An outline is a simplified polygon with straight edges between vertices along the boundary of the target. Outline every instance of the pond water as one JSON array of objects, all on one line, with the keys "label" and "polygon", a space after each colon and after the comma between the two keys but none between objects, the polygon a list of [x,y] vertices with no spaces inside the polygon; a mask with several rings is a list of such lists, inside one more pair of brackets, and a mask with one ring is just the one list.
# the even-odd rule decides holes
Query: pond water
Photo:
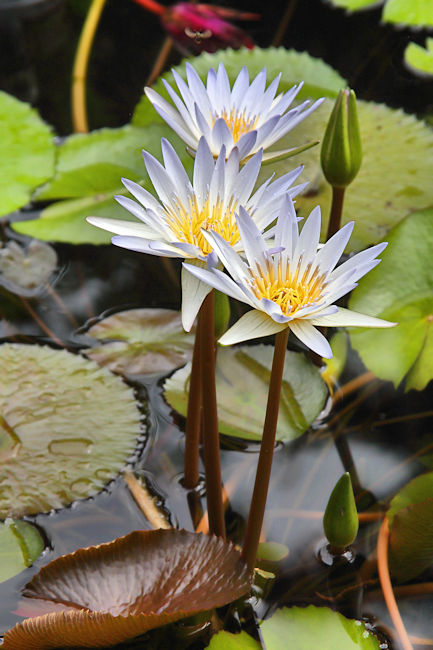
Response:
[{"label": "pond water", "polygon": [[[433,468],[432,382],[422,391],[395,389],[392,383],[372,378],[333,406],[329,397],[324,409],[308,432],[293,442],[279,443],[276,449],[264,528],[264,538],[287,546],[288,555],[270,569],[277,575],[253,602],[257,618],[268,616],[278,605],[332,605],[350,617],[365,619],[379,635],[382,648],[399,648],[374,570],[367,574],[359,594],[334,598],[345,589],[333,583],[335,575],[317,559],[317,552],[325,543],[321,518],[334,484],[343,471],[350,471],[359,512],[381,513],[395,494],[414,477]],[[85,330],[104,315],[138,307],[180,309],[180,264],[170,259],[164,266],[160,259],[108,246],[54,244],[58,260],[51,288],[29,297],[18,296],[4,282],[0,288],[0,341],[50,345],[77,353],[88,346]],[[380,8],[348,17],[319,0],[291,1],[291,17],[281,44],[322,58],[345,76],[360,98],[382,102],[431,118],[433,81],[413,76],[401,64],[401,55],[409,39],[422,42],[424,35],[379,24]],[[86,4],[73,0],[45,7],[42,12],[13,12],[9,3],[0,4],[0,26],[10,37],[14,29],[14,51],[6,54],[16,67],[1,65],[0,88],[34,104],[60,136],[72,132],[68,104],[69,72]],[[133,2],[107,5],[96,41],[89,79],[89,115],[92,128],[118,126],[128,122],[163,38],[151,16]],[[134,530],[151,528],[121,476],[116,477],[98,494],[51,513],[25,517],[39,527],[46,541],[46,549],[33,565],[0,585],[0,634],[23,619],[16,612],[24,585],[50,560],[80,548],[109,541]],[[156,496],[160,507],[174,526],[194,530],[187,492],[182,486],[185,418],[173,411],[163,396],[163,383],[168,373],[136,376],[131,385],[142,408],[145,435],[129,465]],[[260,444],[221,435],[222,475],[230,496],[226,519],[229,536],[236,543],[242,543]],[[433,646],[431,622],[433,613],[432,566],[411,581],[412,593],[402,585],[399,606],[415,649]],[[251,24],[251,33],[261,47],[270,45],[286,7],[286,2],[264,3],[234,1],[235,8],[262,13],[262,20]],[[362,522],[357,541],[355,570],[374,556],[380,517],[376,521]],[[366,371],[357,354],[351,349],[338,385],[345,386]],[[1,242],[15,241],[24,245],[30,241],[11,229],[7,220],[2,221]],[[38,214],[32,204],[18,218],[31,218]],[[353,574],[348,570],[345,586],[354,584]],[[45,38],[47,31],[56,35],[52,40]],[[177,54],[171,54],[171,63],[177,63]]]}]

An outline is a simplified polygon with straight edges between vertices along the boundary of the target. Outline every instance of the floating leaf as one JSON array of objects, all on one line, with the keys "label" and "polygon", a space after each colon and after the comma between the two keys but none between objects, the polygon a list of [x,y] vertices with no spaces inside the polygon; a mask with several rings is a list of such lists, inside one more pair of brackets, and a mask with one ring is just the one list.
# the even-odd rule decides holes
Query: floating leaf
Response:
[{"label": "floating leaf", "polygon": [[[256,47],[251,50],[244,49],[237,50],[227,49],[214,54],[204,53],[190,60],[198,74],[204,80],[210,67],[217,68],[221,61],[224,65],[232,84],[243,66],[247,66],[251,78],[255,77],[262,69],[266,67],[268,83],[281,72],[281,78],[279,88],[280,92],[286,91],[303,79],[304,85],[297,97],[298,101],[308,98],[316,99],[324,95],[330,97],[336,97],[340,89],[345,87],[346,82],[339,74],[323,61],[308,54],[282,48],[270,48],[264,49]],[[163,121],[144,94],[135,110],[131,123],[139,127]],[[167,100],[171,101],[161,79],[164,78],[173,86],[173,77],[171,73],[167,73],[154,84],[153,88]],[[185,60],[173,69],[186,81]],[[315,138],[308,137],[304,142],[310,141]]]},{"label": "floating leaf", "polygon": [[155,530],[151,531],[136,531],[111,543],[79,550],[72,554],[59,558],[43,568],[27,586],[25,595],[32,598],[47,600],[75,607],[75,611],[50,614],[26,620],[6,633],[3,648],[10,650],[77,646],[96,647],[111,645],[139,635],[149,630],[197,613],[219,607],[235,600],[247,592],[250,586],[250,576],[237,551],[229,544],[218,538],[179,530]]},{"label": "floating leaf", "polygon": [[52,176],[54,169],[54,146],[50,128],[41,119],[35,109],[0,90],[0,125],[1,129],[0,152],[0,215],[5,215],[27,204],[34,189]]},{"label": "floating leaf", "polygon": [[63,350],[56,350],[46,347],[5,343],[0,348],[0,518],[44,512],[70,504],[74,500],[95,494],[120,471],[134,450],[141,426],[140,417],[132,390],[106,369],[101,369],[93,362]]},{"label": "floating leaf", "polygon": [[47,244],[33,239],[26,248],[11,239],[3,248],[0,242],[0,284],[9,291],[27,297],[36,295],[42,291],[47,284],[57,264],[57,255],[53,248]]},{"label": "floating leaf", "polygon": [[245,632],[243,631],[238,634],[234,634],[226,631],[221,631],[213,636],[208,647],[207,645],[208,650],[261,650],[262,646],[258,642]]},{"label": "floating leaf", "polygon": [[288,556],[289,550],[287,546],[283,544],[275,542],[261,542],[258,546],[257,555],[257,559],[269,562],[279,562]]},{"label": "floating leaf", "polygon": [[396,386],[406,376],[406,389],[414,388],[420,390],[433,378],[433,335],[432,331],[433,311],[433,265],[431,261],[431,252],[433,245],[433,208],[410,215],[388,235],[389,245],[382,255],[382,263],[362,279],[352,295],[349,303],[350,309],[398,322],[398,327],[385,330],[354,330],[350,332],[351,344],[357,350],[366,366],[381,378],[393,381]]},{"label": "floating leaf", "polygon": [[7,519],[4,523],[0,523],[0,582],[4,582],[15,575],[21,572],[33,563],[42,552],[45,546],[44,540],[36,527],[29,522]]},{"label": "floating leaf", "polygon": [[424,27],[433,26],[433,5],[431,0],[387,0],[382,16],[383,20],[394,23]]},{"label": "floating leaf", "polygon": [[369,9],[377,6],[383,3],[383,0],[328,0],[334,6],[347,9],[349,11],[354,11],[362,9]]},{"label": "floating leaf", "polygon": [[[218,348],[216,369],[216,384],[220,432],[231,436],[254,440],[261,440],[274,347],[265,345],[234,348]],[[278,423],[276,436],[278,440],[292,440],[306,431],[322,409],[327,395],[326,387],[318,371],[303,354],[288,351],[285,362]],[[165,381],[164,388],[166,399],[172,407],[183,415],[186,415],[190,363]]]},{"label": "floating leaf", "polygon": [[261,629],[267,650],[280,650],[284,647],[300,650],[311,650],[311,648],[320,648],[320,650],[379,650],[379,643],[376,637],[366,629],[365,625],[362,621],[348,619],[341,614],[324,607],[316,607],[312,605],[305,608],[296,607],[279,609],[271,618],[263,622]]},{"label": "floating leaf", "polygon": [[89,329],[86,334],[96,339],[108,341],[102,345],[94,347],[85,351],[86,356],[120,374],[135,375],[158,373],[166,373],[183,365],[191,359],[194,336],[193,332],[187,333],[183,330],[180,313],[176,311],[165,309],[149,309],[129,310],[114,314],[98,322]]},{"label": "floating leaf", "polygon": [[165,125],[155,125],[146,129],[128,125],[117,129],[101,129],[87,134],[71,135],[58,149],[58,160],[55,178],[38,192],[37,198],[41,200],[54,199],[64,199],[44,209],[39,219],[12,223],[12,227],[18,232],[45,240],[78,243],[91,243],[95,244],[108,243],[112,235],[92,226],[85,221],[86,216],[92,215],[131,220],[131,215],[114,201],[115,194],[128,194],[120,181],[123,176],[135,181],[146,178],[143,184],[152,192],[152,187],[147,177],[141,151],[145,149],[157,157],[161,157],[160,141],[163,136],[168,137],[174,146],[178,147],[179,154],[185,165],[192,167],[192,160],[176,135]]},{"label": "floating leaf", "polygon": [[405,63],[416,72],[421,72],[429,75],[433,75],[433,38],[426,38],[426,48],[412,42],[406,48],[404,54]]},{"label": "floating leaf", "polygon": [[415,478],[408,483],[395,495],[390,504],[387,514],[390,526],[392,526],[394,516],[401,510],[411,505],[433,497],[433,472],[429,472],[421,475]]}]

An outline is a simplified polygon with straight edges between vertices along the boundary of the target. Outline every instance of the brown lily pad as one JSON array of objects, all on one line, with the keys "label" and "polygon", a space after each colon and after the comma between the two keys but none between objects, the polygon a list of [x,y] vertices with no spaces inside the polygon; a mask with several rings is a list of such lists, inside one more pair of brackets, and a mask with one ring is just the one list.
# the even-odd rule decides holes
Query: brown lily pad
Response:
[{"label": "brown lily pad", "polygon": [[194,330],[188,334],[183,330],[180,312],[167,309],[155,309],[149,308],[127,310],[110,316],[95,324],[87,331],[87,335],[102,341],[102,345],[93,347],[85,352],[88,357],[105,366],[114,372],[128,376],[169,372],[185,364],[191,359],[194,340]]},{"label": "brown lily pad", "polygon": [[233,546],[216,537],[172,529],[168,530],[136,531],[111,543],[83,549],[57,559],[42,569],[27,586],[25,596],[62,604],[76,610],[52,613],[27,619],[5,634],[3,647],[8,650],[39,650],[59,647],[100,647],[121,642],[185,617],[229,603],[246,593],[250,586],[250,575]]}]

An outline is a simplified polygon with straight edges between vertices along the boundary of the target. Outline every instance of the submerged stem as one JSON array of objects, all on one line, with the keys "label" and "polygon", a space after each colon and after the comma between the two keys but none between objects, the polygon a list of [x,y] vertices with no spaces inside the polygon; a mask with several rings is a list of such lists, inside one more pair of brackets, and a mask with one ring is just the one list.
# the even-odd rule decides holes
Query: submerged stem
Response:
[{"label": "submerged stem", "polygon": [[203,424],[203,437],[207,503],[209,516],[209,532],[225,539],[225,528],[222,487],[217,410],[215,376],[215,347],[214,324],[214,289],[206,297],[199,312],[201,361]]},{"label": "submerged stem", "polygon": [[265,509],[271,472],[273,457],[278,416],[283,372],[286,349],[289,332],[289,327],[276,334],[274,353],[269,388],[265,420],[253,494],[251,502],[242,555],[250,571],[254,569]]},{"label": "submerged stem", "polygon": [[199,316],[196,332],[191,367],[185,436],[184,477],[184,487],[188,489],[192,489],[196,487],[199,481],[199,453],[202,407],[201,365],[200,360],[201,349],[200,346],[200,334],[202,318]]},{"label": "submerged stem", "polygon": [[329,220],[327,235],[326,240],[330,239],[336,232],[340,229],[344,198],[345,191],[345,187],[332,186],[332,201]]}]

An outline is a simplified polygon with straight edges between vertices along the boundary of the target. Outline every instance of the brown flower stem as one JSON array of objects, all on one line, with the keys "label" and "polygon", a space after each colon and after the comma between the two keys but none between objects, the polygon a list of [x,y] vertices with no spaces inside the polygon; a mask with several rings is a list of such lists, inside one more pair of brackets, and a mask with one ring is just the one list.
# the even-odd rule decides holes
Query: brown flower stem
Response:
[{"label": "brown flower stem", "polygon": [[199,481],[199,453],[202,407],[201,363],[200,362],[201,349],[200,344],[200,335],[202,319],[199,313],[198,323],[196,331],[192,360],[189,388],[185,435],[184,476],[183,483],[184,487],[191,490],[196,487]]},{"label": "brown flower stem", "polygon": [[344,198],[345,191],[345,187],[340,187],[332,186],[332,201],[329,220],[328,229],[326,239],[327,240],[333,235],[340,229]]},{"label": "brown flower stem", "polygon": [[283,372],[286,349],[289,332],[289,327],[276,334],[275,345],[269,388],[265,420],[253,494],[250,507],[243,549],[241,555],[250,571],[254,569],[265,509],[271,472],[273,457],[278,416]]},{"label": "brown flower stem", "polygon": [[146,86],[151,86],[158,77],[162,71],[165,65],[172,48],[173,43],[171,37],[166,37],[160,50],[157,57],[149,76],[146,82]]},{"label": "brown flower stem", "polygon": [[209,516],[209,532],[225,539],[225,528],[222,487],[217,409],[215,375],[215,348],[214,325],[214,289],[206,297],[200,309],[199,317],[201,360],[202,392],[203,422],[203,441],[207,504]]},{"label": "brown flower stem", "polygon": [[403,650],[414,650],[410,641],[402,620],[395,598],[393,591],[389,572],[388,561],[389,528],[387,517],[385,517],[380,528],[377,545],[377,562],[379,578],[385,602],[392,621],[398,635]]}]

